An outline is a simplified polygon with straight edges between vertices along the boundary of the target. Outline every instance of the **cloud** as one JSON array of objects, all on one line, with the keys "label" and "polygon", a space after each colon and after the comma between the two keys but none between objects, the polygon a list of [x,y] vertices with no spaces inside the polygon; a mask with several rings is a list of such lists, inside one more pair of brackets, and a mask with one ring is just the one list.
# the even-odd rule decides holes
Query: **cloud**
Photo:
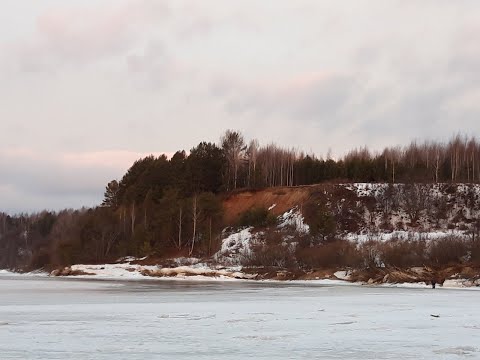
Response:
[{"label": "cloud", "polygon": [[[345,108],[354,92],[356,84],[355,78],[339,74],[317,73],[302,73],[289,79],[257,82],[246,86],[225,85],[218,82],[212,89],[213,94],[232,93],[227,102],[227,108],[234,113],[254,112],[259,117],[289,118],[293,121],[297,121],[304,124],[333,118]],[[325,122],[326,127],[333,125]]]},{"label": "cloud", "polygon": [[[477,45],[480,17],[476,3],[468,0],[415,2],[372,0],[367,6],[355,0],[336,1],[292,0],[199,1],[193,0],[106,0],[102,1],[24,0],[21,6],[14,2],[4,11],[0,39],[0,141],[0,157],[5,173],[2,199],[18,197],[17,207],[40,203],[34,197],[42,195],[47,207],[64,197],[68,203],[90,198],[100,201],[106,181],[121,176],[136,155],[163,150],[188,149],[202,141],[216,141],[226,128],[235,128],[265,143],[272,141],[321,155],[331,149],[337,157],[353,147],[367,145],[375,150],[387,145],[408,143],[412,138],[445,138],[456,131],[479,136],[480,49]],[[7,149],[18,154],[5,155]],[[17,149],[31,149],[24,154]],[[125,154],[114,149],[127,149]]]},{"label": "cloud", "polygon": [[26,39],[4,46],[5,53],[9,55],[10,62],[15,64],[19,70],[27,72],[45,71],[50,72],[64,66],[76,66],[85,65],[118,55],[124,54],[136,45],[136,41],[143,31],[148,31],[153,25],[157,26],[168,16],[169,10],[164,1],[142,0],[134,1],[119,1],[112,5],[100,7],[74,6],[63,5],[50,8],[37,17],[36,26],[36,33]]},{"label": "cloud", "polygon": [[[286,65],[283,72],[276,72],[275,66],[254,78],[223,73],[211,82],[210,94],[223,102],[225,107],[232,115],[243,120],[252,133],[261,133],[263,138],[268,137],[268,132],[284,143],[306,148],[312,145],[317,153],[332,148],[337,155],[348,151],[349,147],[367,145],[375,149],[394,144],[406,143],[415,138],[444,138],[459,131],[479,136],[480,124],[473,121],[475,114],[479,115],[476,103],[480,81],[477,69],[480,58],[480,53],[474,43],[479,16],[468,14],[469,2],[459,4],[427,2],[415,8],[396,1],[385,6],[376,2],[369,9],[360,7],[356,13],[332,6],[337,22],[331,22],[327,33],[318,33],[315,42],[302,43],[296,48],[303,56],[293,60],[277,59],[287,65],[296,61],[297,67],[292,71]],[[319,62],[316,66],[307,61],[309,55]],[[426,21],[420,20],[428,12],[433,20]],[[330,14],[319,18],[320,23],[332,18]],[[409,18],[408,27],[404,20]]]}]

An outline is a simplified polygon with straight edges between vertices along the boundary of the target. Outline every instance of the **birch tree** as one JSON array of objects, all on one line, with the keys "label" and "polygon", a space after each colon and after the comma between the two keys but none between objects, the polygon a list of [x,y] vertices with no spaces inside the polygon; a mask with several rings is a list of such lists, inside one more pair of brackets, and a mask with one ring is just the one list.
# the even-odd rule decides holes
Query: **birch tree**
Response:
[{"label": "birch tree", "polygon": [[223,150],[228,163],[228,173],[227,177],[228,181],[228,189],[230,189],[230,183],[233,183],[233,189],[237,189],[238,177],[238,173],[241,165],[244,160],[244,154],[246,149],[244,137],[240,132],[231,130],[227,130],[221,139],[221,146]]}]

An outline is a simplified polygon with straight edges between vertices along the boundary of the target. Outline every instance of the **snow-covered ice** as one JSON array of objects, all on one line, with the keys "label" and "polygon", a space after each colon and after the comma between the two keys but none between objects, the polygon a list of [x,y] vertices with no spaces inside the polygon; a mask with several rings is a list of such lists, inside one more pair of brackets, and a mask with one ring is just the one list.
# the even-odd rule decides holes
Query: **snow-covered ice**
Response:
[{"label": "snow-covered ice", "polygon": [[295,359],[452,359],[480,357],[480,318],[478,307],[480,292],[443,289],[407,289],[352,286],[325,286],[264,283],[218,282],[160,281],[90,281],[73,279],[12,277],[0,276],[0,356],[2,360],[17,359],[116,359]]}]

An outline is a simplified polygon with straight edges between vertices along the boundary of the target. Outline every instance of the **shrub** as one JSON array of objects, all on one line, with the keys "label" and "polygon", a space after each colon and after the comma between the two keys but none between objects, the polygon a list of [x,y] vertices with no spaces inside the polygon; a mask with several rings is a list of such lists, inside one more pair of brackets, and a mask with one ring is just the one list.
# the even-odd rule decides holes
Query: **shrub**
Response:
[{"label": "shrub", "polygon": [[428,259],[430,264],[435,266],[444,265],[459,264],[466,261],[464,260],[469,257],[470,253],[469,244],[462,238],[451,236],[445,238],[432,241],[429,247],[428,252]]},{"label": "shrub", "polygon": [[33,253],[29,263],[27,269],[32,270],[34,270],[46,267],[46,266],[50,265],[51,262],[49,249],[44,247],[39,249]]},{"label": "shrub", "polygon": [[273,225],[275,225],[277,221],[277,218],[265,208],[260,207],[258,208],[252,208],[248,210],[241,214],[239,222],[239,226],[246,226],[263,227]]},{"label": "shrub", "polygon": [[394,239],[379,245],[380,255],[381,260],[386,266],[403,267],[422,266],[425,264],[426,246],[426,242],[422,240],[406,240]]},{"label": "shrub", "polygon": [[337,225],[334,216],[328,208],[322,203],[317,203],[311,200],[305,204],[302,211],[305,221],[309,227],[311,235],[315,238],[319,238],[323,242],[334,240],[337,229],[336,226]]},{"label": "shrub", "polygon": [[284,268],[291,268],[295,267],[295,263],[294,252],[291,244],[284,242],[284,234],[273,230],[264,233],[262,241],[256,243],[251,246],[251,252],[247,255],[243,261],[244,265],[251,266],[277,267]]},{"label": "shrub", "polygon": [[470,243],[470,251],[471,257],[470,261],[474,264],[476,265],[480,265],[480,242],[477,240],[472,240]]},{"label": "shrub", "polygon": [[354,244],[348,241],[338,240],[333,242],[318,245],[311,247],[297,247],[296,256],[299,265],[306,268],[321,268],[344,267],[356,267],[362,264],[362,259],[361,255]]},{"label": "shrub", "polygon": [[377,267],[382,265],[381,252],[380,248],[381,244],[379,241],[371,240],[363,243],[359,246],[359,256],[361,260],[361,265],[366,268],[372,268]]}]

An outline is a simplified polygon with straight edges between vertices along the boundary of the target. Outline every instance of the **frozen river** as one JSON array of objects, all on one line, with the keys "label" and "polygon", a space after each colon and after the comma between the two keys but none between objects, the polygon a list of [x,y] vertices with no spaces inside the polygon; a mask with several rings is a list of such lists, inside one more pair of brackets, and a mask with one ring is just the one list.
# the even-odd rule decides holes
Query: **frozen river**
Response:
[{"label": "frozen river", "polygon": [[116,359],[413,359],[480,359],[480,292],[467,290],[374,288],[353,286],[313,286],[225,282],[148,281],[142,282],[98,281],[0,276],[0,359]]}]

